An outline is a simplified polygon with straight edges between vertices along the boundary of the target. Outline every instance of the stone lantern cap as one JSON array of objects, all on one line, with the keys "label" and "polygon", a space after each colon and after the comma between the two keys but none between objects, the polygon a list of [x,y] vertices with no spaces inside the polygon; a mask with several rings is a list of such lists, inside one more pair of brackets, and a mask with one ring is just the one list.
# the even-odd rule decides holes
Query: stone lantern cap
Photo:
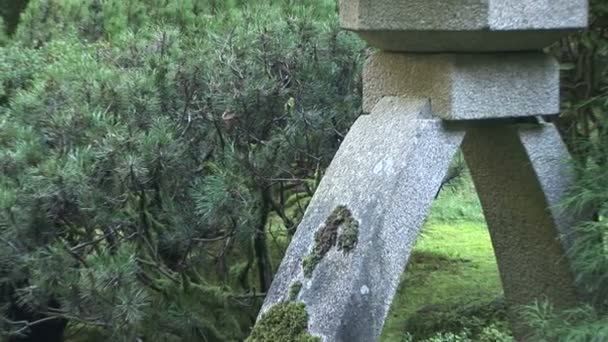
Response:
[{"label": "stone lantern cap", "polygon": [[372,46],[389,51],[432,52],[452,52],[517,51],[542,49],[566,34],[586,27],[588,22],[588,0],[340,0],[341,25],[345,28],[356,32]]}]

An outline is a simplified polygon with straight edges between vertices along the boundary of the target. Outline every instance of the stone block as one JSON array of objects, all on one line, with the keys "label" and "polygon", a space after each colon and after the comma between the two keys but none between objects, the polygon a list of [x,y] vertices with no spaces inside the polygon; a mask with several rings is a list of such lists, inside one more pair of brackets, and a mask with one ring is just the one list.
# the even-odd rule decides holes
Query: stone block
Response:
[{"label": "stone block", "polygon": [[[385,319],[413,246],[450,163],[464,136],[464,130],[450,130],[439,120],[425,119],[430,111],[428,101],[386,98],[378,104],[372,115],[361,116],[351,129],[318,188],[288,249],[263,306],[262,314],[275,305],[291,300],[303,301],[309,315],[308,329],[311,334],[333,342],[364,342],[377,341],[382,331]],[[356,223],[358,230],[355,240],[352,234],[345,239],[344,227],[335,227],[332,222],[341,222],[350,226]],[[342,221],[334,221],[337,207],[342,213]],[[343,248],[343,241],[350,241],[348,251]],[[327,248],[317,248],[321,244]]]},{"label": "stone block", "polygon": [[345,28],[356,32],[372,46],[388,51],[433,52],[488,51],[517,51],[541,49],[556,41],[562,36],[587,26],[588,18],[588,0],[340,0],[341,25]]},{"label": "stone block", "polygon": [[447,120],[461,120],[515,117],[558,114],[560,108],[559,65],[553,58],[541,53],[454,54],[436,54],[428,55],[382,52],[378,52],[370,56],[365,66],[363,77],[363,111],[369,113],[380,99],[386,96],[396,96],[408,98],[427,98],[431,101],[434,115]]}]

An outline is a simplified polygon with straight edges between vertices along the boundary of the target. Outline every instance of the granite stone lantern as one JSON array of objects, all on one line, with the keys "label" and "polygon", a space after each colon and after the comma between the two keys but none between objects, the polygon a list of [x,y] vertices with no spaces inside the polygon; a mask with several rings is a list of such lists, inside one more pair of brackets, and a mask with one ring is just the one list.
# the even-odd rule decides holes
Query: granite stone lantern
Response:
[{"label": "granite stone lantern", "polygon": [[419,232],[454,155],[461,147],[472,175],[490,231],[507,303],[511,311],[513,330],[518,340],[526,340],[527,329],[517,315],[517,308],[546,297],[561,309],[578,304],[579,296],[565,251],[571,244],[571,227],[579,218],[557,206],[572,180],[567,165],[568,153],[554,125],[544,120],[559,113],[559,65],[541,50],[567,34],[587,27],[588,0],[340,0],[341,26],[357,33],[379,51],[370,56],[364,68],[363,107],[365,114],[352,127],[315,194],[280,267],[262,309],[261,318],[275,306],[294,301],[303,303],[308,315],[308,332],[324,341],[365,342],[378,340],[391,303]]}]

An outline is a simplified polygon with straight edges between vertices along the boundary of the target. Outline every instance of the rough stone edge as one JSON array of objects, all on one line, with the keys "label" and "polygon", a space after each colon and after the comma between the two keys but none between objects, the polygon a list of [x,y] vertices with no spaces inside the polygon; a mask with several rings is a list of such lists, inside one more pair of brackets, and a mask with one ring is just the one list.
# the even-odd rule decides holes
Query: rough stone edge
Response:
[{"label": "rough stone edge", "polygon": [[571,156],[556,127],[551,123],[544,123],[537,125],[519,126],[520,139],[529,156],[531,162],[545,195],[556,226],[560,234],[560,238],[566,251],[570,250],[576,237],[573,230],[573,225],[590,217],[587,213],[576,213],[564,206],[563,201],[574,181],[574,173]]}]

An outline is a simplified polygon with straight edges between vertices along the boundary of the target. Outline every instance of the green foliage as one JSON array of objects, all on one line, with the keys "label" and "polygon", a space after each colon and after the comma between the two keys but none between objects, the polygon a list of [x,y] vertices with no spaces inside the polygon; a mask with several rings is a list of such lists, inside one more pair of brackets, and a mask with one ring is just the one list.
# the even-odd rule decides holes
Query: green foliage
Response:
[{"label": "green foliage", "polygon": [[[0,22],[2,23],[0,32],[1,32],[0,36],[4,38],[3,34],[12,34],[16,28],[19,21],[21,12],[27,7],[29,0],[2,0],[0,3]],[[0,39],[0,43],[4,43],[4,41]]]},{"label": "green foliage", "polygon": [[[491,302],[456,303],[431,305],[423,308],[416,312],[406,323],[406,329],[416,340],[441,341],[461,341],[456,338],[466,338],[462,341],[486,341],[489,335],[509,337],[509,342],[513,340],[509,332],[506,307],[503,300],[498,299]],[[440,337],[445,339],[436,339]]]},{"label": "green foliage", "polygon": [[[429,222],[424,228],[424,234],[418,239],[392,306],[384,329],[382,341],[391,342],[401,341],[408,332],[416,341],[440,333],[448,333],[461,334],[463,329],[475,330],[476,333],[493,325],[499,327],[502,332],[510,334],[505,321],[498,315],[500,306],[496,299],[502,297],[502,289],[491,241],[487,227],[478,223],[440,224]],[[433,314],[433,308],[438,308],[440,317],[444,317],[443,322],[457,322],[450,329],[447,325],[417,317],[420,312],[427,318]],[[417,326],[428,326],[423,329],[415,329],[425,331],[422,337],[409,330],[409,323],[418,322]],[[482,304],[487,304],[489,314],[483,315],[473,308],[485,309]],[[483,319],[467,319],[476,314]]]},{"label": "green foliage", "polygon": [[308,16],[323,24],[333,24],[336,19],[335,0],[316,0],[304,2],[291,0],[256,0],[252,1],[238,0],[31,0],[26,10],[22,13],[21,24],[16,33],[16,40],[31,46],[38,46],[55,39],[61,39],[67,35],[76,35],[86,41],[113,40],[127,31],[139,32],[147,27],[168,26],[173,27],[186,34],[204,39],[216,38],[219,31],[233,28],[237,30],[260,29],[278,19],[284,22],[286,18],[301,18]]},{"label": "green foliage", "polygon": [[[514,340],[508,331],[502,325],[491,324],[490,326],[486,327],[477,335],[472,335],[468,329],[462,331],[457,333],[450,332],[444,333],[437,333],[426,339],[419,341],[424,342],[513,342]],[[412,342],[416,340],[410,335],[406,335],[401,342]]]},{"label": "green foliage", "polygon": [[608,19],[608,7],[605,0],[590,0],[590,28],[580,34],[573,35],[562,40],[560,44],[556,44],[551,50],[561,62],[562,74],[562,113],[557,123],[561,130],[562,134],[575,156],[584,159],[587,154],[588,142],[594,142],[598,137],[597,128],[604,126],[603,122],[606,117],[606,100],[608,96],[608,41],[604,33]]},{"label": "green foliage", "polygon": [[474,222],[485,223],[481,205],[469,170],[468,169],[462,152],[458,152],[451,163],[447,173],[442,182],[441,188],[437,194],[430,214],[428,220],[435,223],[445,223],[453,224],[461,222]]},{"label": "green foliage", "polygon": [[254,327],[251,334],[246,342],[286,341],[301,342],[320,342],[321,338],[313,337],[307,333],[308,321],[308,316],[304,303],[287,302],[275,305],[268,310]]},{"label": "green foliage", "polygon": [[470,222],[485,223],[485,219],[482,209],[481,204],[469,172],[465,169],[458,177],[444,186],[433,204],[428,220],[435,223],[454,224],[462,222]]},{"label": "green foliage", "polygon": [[535,341],[546,342],[552,341],[585,342],[596,342],[605,341],[608,337],[608,316],[599,312],[594,306],[584,306],[562,312],[557,311],[547,302],[538,302],[533,306],[526,309],[525,313],[527,320],[534,329],[536,333],[534,337]]},{"label": "green foliage", "polygon": [[[12,41],[0,49],[0,244],[0,304],[4,310],[0,334],[27,333],[29,326],[13,317],[15,306],[48,317],[68,319],[70,330],[107,340],[220,341],[243,340],[257,311],[266,282],[255,283],[272,271],[264,236],[271,217],[279,217],[290,228],[300,219],[288,206],[293,193],[312,193],[321,170],[325,169],[360,109],[360,69],[364,46],[351,34],[338,30],[334,2],[322,0],[305,3],[290,1],[136,0],[122,1],[31,0]],[[59,308],[49,306],[50,301],[59,303]]]}]

